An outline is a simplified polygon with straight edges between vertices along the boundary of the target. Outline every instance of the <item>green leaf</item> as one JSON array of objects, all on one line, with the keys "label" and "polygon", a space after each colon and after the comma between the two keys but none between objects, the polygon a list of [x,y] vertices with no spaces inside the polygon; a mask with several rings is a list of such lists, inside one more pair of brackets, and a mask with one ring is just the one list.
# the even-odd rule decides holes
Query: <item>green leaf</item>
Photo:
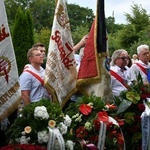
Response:
[{"label": "green leaf", "polygon": [[137,104],[140,99],[140,95],[138,93],[134,92],[130,91],[132,92],[128,92],[126,95],[126,98],[135,104]]}]

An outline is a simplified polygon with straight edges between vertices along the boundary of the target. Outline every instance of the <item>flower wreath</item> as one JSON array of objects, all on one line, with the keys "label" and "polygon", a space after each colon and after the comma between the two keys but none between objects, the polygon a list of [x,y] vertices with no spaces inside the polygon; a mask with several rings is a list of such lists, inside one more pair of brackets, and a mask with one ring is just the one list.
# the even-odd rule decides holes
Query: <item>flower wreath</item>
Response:
[{"label": "flower wreath", "polygon": [[102,101],[100,97],[93,96],[89,97],[84,97],[84,96],[77,101],[78,102],[72,103],[71,103],[65,112],[67,114],[72,118],[72,123],[70,127],[70,132],[68,132],[65,136],[66,139],[71,139],[75,144],[74,149],[103,149],[114,149],[112,150],[124,149],[124,138],[119,126],[121,124],[121,120],[119,123],[114,119],[109,115],[111,115],[115,112],[116,108],[115,106],[110,104],[106,104]]},{"label": "flower wreath", "polygon": [[[31,104],[28,105],[22,109],[19,116],[8,130],[6,134],[7,138],[10,142],[10,144],[15,144],[15,149],[17,144],[18,145],[18,149],[22,144],[25,144],[25,146],[29,145],[42,146],[50,148],[51,145],[54,149],[60,149],[61,146],[62,148],[62,142],[65,149],[65,147],[67,147],[71,150],[73,143],[70,141],[66,141],[66,144],[62,136],[66,134],[67,130],[71,123],[71,119],[68,115],[64,115],[61,108],[59,104],[53,103],[51,101],[47,100],[39,100],[41,101]],[[21,145],[19,147],[18,143],[19,144]]]}]

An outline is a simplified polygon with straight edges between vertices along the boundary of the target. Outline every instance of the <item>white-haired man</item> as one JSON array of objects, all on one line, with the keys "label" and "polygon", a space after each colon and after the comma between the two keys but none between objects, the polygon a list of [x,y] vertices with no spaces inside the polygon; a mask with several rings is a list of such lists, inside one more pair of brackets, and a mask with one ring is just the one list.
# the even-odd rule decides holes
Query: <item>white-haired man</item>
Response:
[{"label": "white-haired man", "polygon": [[136,81],[139,74],[141,75],[144,85],[145,84],[149,83],[148,78],[148,72],[150,68],[149,57],[150,57],[149,46],[147,45],[141,45],[137,47],[137,52],[138,58],[139,60],[134,64],[130,67],[131,80],[134,81]]},{"label": "white-haired man", "polygon": [[130,77],[129,68],[127,66],[127,62],[129,58],[128,55],[127,51],[123,49],[118,49],[120,50],[115,50],[113,54],[112,55],[111,60],[112,58],[110,65],[111,84],[111,86],[112,92],[114,96],[119,96],[121,92],[127,90],[128,85],[131,85],[132,83],[130,79]]}]

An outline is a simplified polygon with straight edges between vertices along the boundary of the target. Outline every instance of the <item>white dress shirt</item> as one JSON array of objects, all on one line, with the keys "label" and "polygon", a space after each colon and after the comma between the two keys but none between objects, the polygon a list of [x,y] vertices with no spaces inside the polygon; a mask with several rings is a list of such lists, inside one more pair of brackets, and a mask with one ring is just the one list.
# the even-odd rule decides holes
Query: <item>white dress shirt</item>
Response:
[{"label": "white dress shirt", "polygon": [[[124,81],[124,83],[128,84],[126,85],[131,85],[132,83],[130,79],[131,79],[130,76],[129,68],[126,66],[125,65],[125,70],[123,71],[121,71],[121,68],[116,65],[112,66],[111,65],[110,69],[117,73]],[[119,81],[113,76],[111,74],[111,86],[112,92],[114,96],[119,96],[121,92],[127,90],[127,88]]]},{"label": "white dress shirt", "polygon": [[[141,69],[138,65],[134,64],[130,67],[129,71],[130,70],[131,77],[131,81],[134,81],[135,80],[136,82],[137,78],[137,77],[139,74],[139,72],[143,80],[143,82],[148,82],[147,76]],[[148,68],[146,69],[150,68],[150,64],[148,62],[148,65],[147,65],[140,60],[135,63],[138,63],[145,68]]]}]

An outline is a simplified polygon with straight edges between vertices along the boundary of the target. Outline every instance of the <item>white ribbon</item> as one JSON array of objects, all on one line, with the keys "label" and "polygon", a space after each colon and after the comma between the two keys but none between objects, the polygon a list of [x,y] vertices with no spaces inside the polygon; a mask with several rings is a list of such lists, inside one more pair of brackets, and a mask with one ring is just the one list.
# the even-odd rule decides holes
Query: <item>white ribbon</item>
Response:
[{"label": "white ribbon", "polygon": [[[101,121],[100,122],[100,126],[99,135],[97,147],[99,150],[104,150],[105,139],[106,135],[106,130],[107,126],[106,123],[105,123]],[[109,122],[110,122],[119,127],[119,125],[117,121],[116,120],[109,116],[108,121]],[[126,150],[125,146],[125,142],[124,144],[124,146],[123,150]],[[120,130],[122,134],[123,136],[123,134],[121,130],[120,128]]]},{"label": "white ribbon", "polygon": [[[145,110],[142,114],[141,117],[141,121],[142,135],[142,150],[150,150],[149,139],[150,141],[150,109],[145,102],[144,100]],[[150,101],[150,99],[146,99],[149,101]]]},{"label": "white ribbon", "polygon": [[97,147],[99,150],[104,150],[105,139],[106,135],[106,127],[107,127],[106,123],[105,123],[101,121],[100,122],[100,126],[99,135]]},{"label": "white ribbon", "polygon": [[60,132],[57,128],[54,128],[52,129],[48,127],[49,131],[49,138],[47,146],[47,150],[54,150],[56,142],[56,140],[59,146],[59,149],[61,150],[65,150],[65,143],[63,138]]}]

